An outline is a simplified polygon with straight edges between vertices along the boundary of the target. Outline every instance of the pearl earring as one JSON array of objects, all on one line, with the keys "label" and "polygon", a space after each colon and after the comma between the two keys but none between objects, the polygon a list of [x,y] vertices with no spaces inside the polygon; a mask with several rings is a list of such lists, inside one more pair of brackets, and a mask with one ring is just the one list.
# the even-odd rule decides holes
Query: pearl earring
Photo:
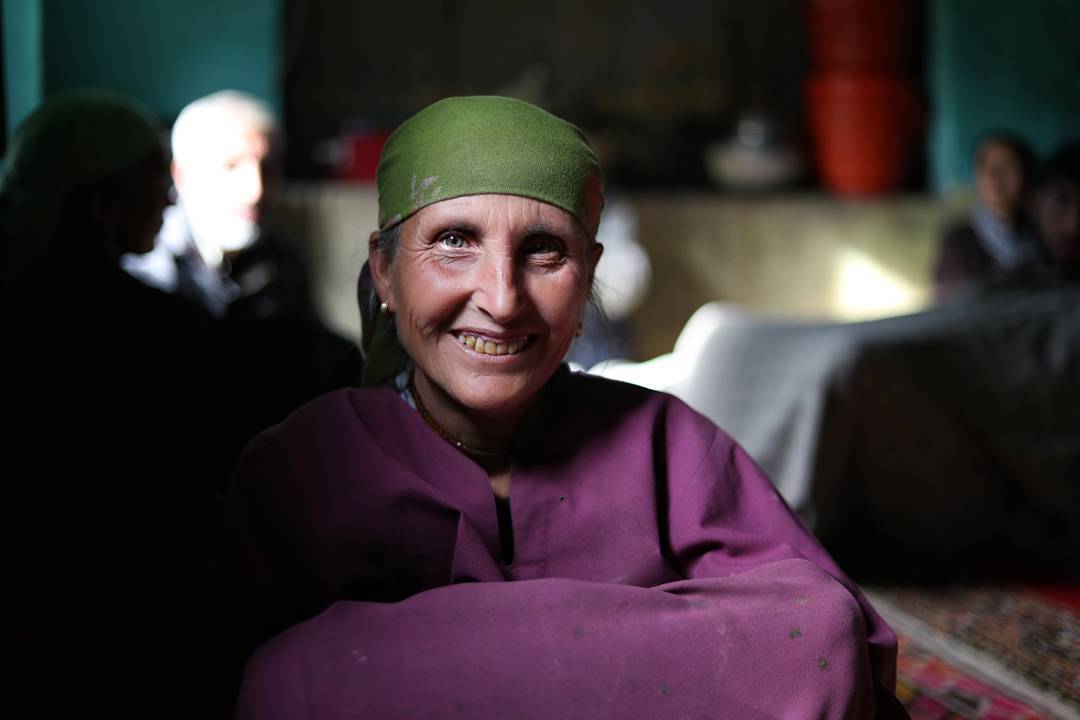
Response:
[{"label": "pearl earring", "polygon": [[381,315],[388,316],[392,313],[387,302],[383,301],[380,305],[379,311]]}]

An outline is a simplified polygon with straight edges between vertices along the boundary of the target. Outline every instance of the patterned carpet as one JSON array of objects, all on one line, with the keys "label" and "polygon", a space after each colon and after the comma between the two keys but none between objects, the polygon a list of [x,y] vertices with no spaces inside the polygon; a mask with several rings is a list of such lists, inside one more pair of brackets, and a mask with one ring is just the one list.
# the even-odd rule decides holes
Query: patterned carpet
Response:
[{"label": "patterned carpet", "polygon": [[937,588],[866,588],[871,600],[900,636],[898,694],[915,720],[988,719],[1001,720],[1080,719],[1080,606],[1074,593],[1045,593],[1028,587],[952,586]]}]

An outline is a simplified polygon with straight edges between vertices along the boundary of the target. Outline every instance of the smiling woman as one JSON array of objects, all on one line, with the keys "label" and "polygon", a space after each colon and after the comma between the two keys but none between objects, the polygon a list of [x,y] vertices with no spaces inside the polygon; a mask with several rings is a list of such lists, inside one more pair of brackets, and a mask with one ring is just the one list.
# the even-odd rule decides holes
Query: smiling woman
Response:
[{"label": "smiling woman", "polygon": [[464,444],[477,447],[507,447],[519,420],[568,352],[581,321],[595,265],[601,250],[567,211],[530,198],[507,195],[482,195],[451,199],[426,207],[405,221],[399,246],[393,257],[375,247],[371,255],[374,281],[390,312],[397,312],[399,338],[416,367],[413,382],[418,397],[441,427]]},{"label": "smiling woman", "polygon": [[506,98],[476,97],[443,100],[412,117],[388,140],[378,172],[381,226],[370,238],[370,262],[359,282],[368,388],[331,393],[307,405],[253,442],[239,464],[220,532],[177,610],[174,638],[162,661],[157,708],[161,716],[266,718],[411,717],[741,717],[903,717],[895,696],[895,638],[864,597],[799,523],[755,465],[724,432],[671,396],[571,372],[562,363],[580,327],[601,248],[594,240],[603,203],[601,170],[578,129],[533,106]]}]

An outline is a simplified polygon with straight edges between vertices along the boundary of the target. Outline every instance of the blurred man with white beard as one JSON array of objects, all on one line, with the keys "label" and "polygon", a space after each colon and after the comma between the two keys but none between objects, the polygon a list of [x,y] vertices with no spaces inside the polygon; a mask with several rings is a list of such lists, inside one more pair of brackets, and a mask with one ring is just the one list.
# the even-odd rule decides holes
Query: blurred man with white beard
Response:
[{"label": "blurred man with white beard", "polygon": [[146,283],[183,296],[201,306],[217,318],[265,320],[283,311],[310,313],[310,293],[302,265],[274,227],[273,210],[281,179],[282,134],[276,118],[265,102],[244,93],[225,89],[192,102],[179,114],[172,131],[172,172],[178,204],[168,210],[155,250],[146,256],[129,256],[124,259],[124,269]]}]

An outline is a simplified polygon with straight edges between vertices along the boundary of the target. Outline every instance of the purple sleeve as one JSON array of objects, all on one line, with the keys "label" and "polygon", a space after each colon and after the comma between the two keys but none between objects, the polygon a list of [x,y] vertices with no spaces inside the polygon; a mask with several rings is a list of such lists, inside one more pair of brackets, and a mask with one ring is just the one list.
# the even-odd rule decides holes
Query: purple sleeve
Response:
[{"label": "purple sleeve", "polygon": [[338,602],[315,618],[293,628],[260,647],[248,665],[237,706],[237,719],[332,720],[357,717],[511,717],[532,720],[560,717],[626,718],[631,717],[846,718],[871,716],[866,648],[850,641],[860,631],[861,612],[853,597],[811,561],[790,559],[753,568],[733,577],[680,581],[653,588],[563,579],[546,579],[452,585],[423,592],[396,603]]},{"label": "purple sleeve", "polygon": [[766,564],[793,558],[804,558],[819,567],[847,590],[861,609],[878,717],[908,717],[895,696],[897,643],[895,635],[861,592],[813,537],[745,451],[721,430],[717,430],[705,456],[696,469],[687,469],[683,479],[674,473],[671,481],[670,532],[671,552],[689,579],[732,576]]}]

